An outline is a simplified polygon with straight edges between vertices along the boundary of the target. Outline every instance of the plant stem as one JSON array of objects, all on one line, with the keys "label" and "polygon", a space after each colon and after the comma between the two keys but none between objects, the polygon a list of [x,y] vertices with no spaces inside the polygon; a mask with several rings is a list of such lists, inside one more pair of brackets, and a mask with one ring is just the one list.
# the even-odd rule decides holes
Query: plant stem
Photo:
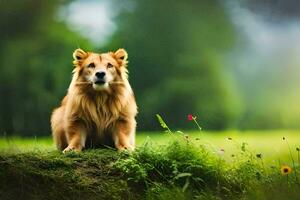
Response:
[{"label": "plant stem", "polygon": [[265,177],[267,174],[267,170],[266,169],[262,158],[259,159],[261,159],[261,163]]},{"label": "plant stem", "polygon": [[168,133],[172,134],[173,132],[170,130],[168,126],[166,126],[167,130]]},{"label": "plant stem", "polygon": [[195,122],[198,127],[199,131],[203,130],[202,129],[198,123],[196,119],[196,118],[193,117],[193,121]]},{"label": "plant stem", "polygon": [[296,182],[298,182],[297,170],[296,169],[295,163],[291,150],[290,146],[286,138],[286,143],[287,143],[290,155],[293,166],[295,173]]},{"label": "plant stem", "polygon": [[299,151],[297,151],[298,153],[298,164],[300,167],[300,156]]}]

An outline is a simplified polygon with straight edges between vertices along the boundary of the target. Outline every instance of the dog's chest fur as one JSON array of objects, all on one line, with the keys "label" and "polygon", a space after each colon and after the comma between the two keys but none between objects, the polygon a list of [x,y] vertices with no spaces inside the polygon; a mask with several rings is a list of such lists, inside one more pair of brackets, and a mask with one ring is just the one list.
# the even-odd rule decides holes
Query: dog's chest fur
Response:
[{"label": "dog's chest fur", "polygon": [[82,121],[86,127],[92,132],[96,132],[100,134],[111,127],[117,120],[121,119],[123,114],[126,113],[126,105],[129,103],[128,98],[128,94],[127,97],[124,91],[121,90],[111,95],[105,94],[94,95],[80,94],[77,93],[76,96],[73,96],[75,102],[72,104],[76,104],[77,109],[73,111],[73,116]]}]

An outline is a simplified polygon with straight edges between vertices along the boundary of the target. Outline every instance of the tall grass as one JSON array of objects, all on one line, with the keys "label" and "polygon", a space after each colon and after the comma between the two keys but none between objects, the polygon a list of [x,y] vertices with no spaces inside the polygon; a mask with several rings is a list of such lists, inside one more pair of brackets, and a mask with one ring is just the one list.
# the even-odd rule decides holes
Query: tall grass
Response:
[{"label": "tall grass", "polygon": [[[228,138],[237,149],[231,156],[231,162],[226,161],[223,155],[225,150],[221,149],[219,153],[207,150],[205,142],[195,142],[182,132],[172,132],[160,115],[157,115],[158,121],[168,134],[172,134],[177,139],[166,146],[154,146],[149,140],[136,151],[123,157],[115,163],[115,167],[121,171],[128,181],[142,189],[147,193],[150,199],[162,199],[170,197],[175,193],[179,197],[188,199],[192,198],[201,199],[213,198],[214,199],[238,199],[242,198],[267,199],[285,199],[285,195],[292,199],[297,199],[300,197],[297,192],[300,187],[298,179],[299,159],[296,165],[289,145],[287,144],[290,154],[290,158],[292,162],[292,167],[283,164],[279,162],[277,166],[264,161],[264,156],[260,153],[255,154],[248,149],[245,142],[240,143],[236,142],[232,138]],[[195,116],[190,121],[194,120],[197,126],[199,127]],[[278,191],[284,191],[284,193],[278,193]],[[299,148],[297,148],[298,154],[299,157]],[[284,168],[288,168],[287,172]]]},{"label": "tall grass", "polygon": [[[135,152],[129,153],[123,152],[120,158],[114,163],[114,167],[121,171],[123,175],[132,187],[145,192],[150,199],[164,199],[164,197],[168,197],[175,192],[178,197],[185,197],[186,199],[197,198],[235,199],[248,198],[264,199],[263,195],[269,199],[281,199],[278,190],[282,191],[286,191],[286,195],[290,195],[289,199],[296,199],[300,196],[295,192],[300,188],[295,169],[288,174],[281,174],[280,170],[281,166],[271,166],[264,163],[263,158],[259,155],[254,155],[242,147],[239,153],[235,155],[236,159],[229,164],[220,153],[219,155],[207,150],[204,145],[196,145],[182,137],[182,140],[176,140],[165,146],[153,146],[149,140]],[[295,167],[299,170],[299,165]]]}]

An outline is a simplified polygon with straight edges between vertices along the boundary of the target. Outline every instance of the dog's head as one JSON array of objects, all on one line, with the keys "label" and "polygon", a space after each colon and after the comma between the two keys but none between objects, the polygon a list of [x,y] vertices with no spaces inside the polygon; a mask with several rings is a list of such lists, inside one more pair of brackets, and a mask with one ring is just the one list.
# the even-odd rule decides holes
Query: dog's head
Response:
[{"label": "dog's head", "polygon": [[96,91],[108,91],[112,85],[117,84],[122,84],[122,80],[123,81],[127,80],[127,69],[126,69],[128,61],[127,62],[128,54],[124,49],[120,49],[115,52],[101,53],[86,52],[81,49],[76,49],[73,54],[74,61],[73,62],[75,68],[74,72],[77,78],[77,84],[85,84],[90,86]]}]

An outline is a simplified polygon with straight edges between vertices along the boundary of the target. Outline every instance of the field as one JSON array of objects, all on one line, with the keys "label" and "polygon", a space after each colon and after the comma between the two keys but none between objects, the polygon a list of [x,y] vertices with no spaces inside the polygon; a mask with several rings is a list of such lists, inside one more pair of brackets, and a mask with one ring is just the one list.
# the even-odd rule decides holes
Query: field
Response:
[{"label": "field", "polygon": [[[276,130],[270,131],[234,131],[212,132],[199,131],[195,132],[189,132],[171,134],[160,132],[145,132],[137,133],[137,139],[136,137],[137,146],[142,146],[145,142],[149,140],[157,145],[165,145],[174,139],[184,136],[188,136],[193,143],[202,143],[207,146],[208,149],[218,153],[222,148],[225,157],[229,156],[229,157],[237,151],[244,142],[247,149],[255,154],[262,154],[268,162],[278,162],[279,159],[283,162],[290,163],[290,154],[288,146],[292,149],[293,156],[297,158],[297,153],[295,149],[300,146],[300,131],[290,130]],[[28,138],[10,137],[0,137],[0,150],[16,152],[23,152],[36,150],[43,151],[49,151],[56,150],[51,137]]]},{"label": "field", "polygon": [[[132,153],[122,152],[120,153],[110,149],[88,150],[83,153],[72,153],[65,155],[57,152],[50,137],[36,138],[2,137],[0,141],[0,199],[18,199],[20,191],[25,199],[83,199],[168,199],[172,198],[181,199],[299,199],[299,175],[300,171],[299,164],[300,131],[282,130],[273,131],[235,131],[213,132],[200,131],[194,132],[175,132],[171,133],[163,132],[145,132],[137,134],[137,150]],[[288,169],[287,173],[280,171],[284,166]]]}]

